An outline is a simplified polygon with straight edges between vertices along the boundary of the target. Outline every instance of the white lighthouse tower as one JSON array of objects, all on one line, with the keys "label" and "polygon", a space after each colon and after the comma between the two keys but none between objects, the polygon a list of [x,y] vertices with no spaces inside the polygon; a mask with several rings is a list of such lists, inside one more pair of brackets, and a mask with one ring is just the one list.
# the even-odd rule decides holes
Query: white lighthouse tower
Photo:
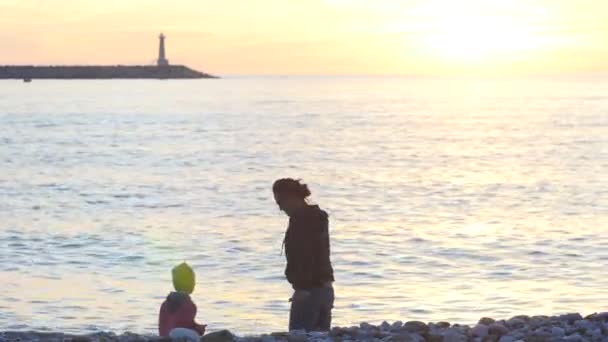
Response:
[{"label": "white lighthouse tower", "polygon": [[158,66],[168,66],[170,62],[166,59],[165,54],[165,47],[164,43],[165,37],[163,33],[161,33],[159,37],[159,53],[157,63]]}]

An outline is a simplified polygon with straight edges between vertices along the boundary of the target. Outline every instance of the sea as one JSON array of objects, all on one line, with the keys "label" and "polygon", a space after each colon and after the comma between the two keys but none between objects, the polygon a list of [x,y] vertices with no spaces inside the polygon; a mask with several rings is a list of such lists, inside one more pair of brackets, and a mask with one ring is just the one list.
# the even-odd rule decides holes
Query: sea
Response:
[{"label": "sea", "polygon": [[271,188],[275,179],[286,177],[300,178],[312,189],[312,201],[330,213],[331,248],[336,280],[335,326],[352,326],[361,322],[408,321],[475,323],[481,317],[508,318],[515,315],[550,315],[562,313],[608,311],[608,77],[596,75],[495,78],[365,76],[231,76],[215,80],[66,80],[0,81],[0,330],[29,330],[86,333],[104,331],[156,333],[159,306],[172,289],[171,268],[185,260],[196,270],[197,284],[192,297],[198,308],[198,319],[212,330],[227,329],[242,335],[286,331],[291,288],[283,276],[285,261],[280,249],[288,219],[274,204]]}]

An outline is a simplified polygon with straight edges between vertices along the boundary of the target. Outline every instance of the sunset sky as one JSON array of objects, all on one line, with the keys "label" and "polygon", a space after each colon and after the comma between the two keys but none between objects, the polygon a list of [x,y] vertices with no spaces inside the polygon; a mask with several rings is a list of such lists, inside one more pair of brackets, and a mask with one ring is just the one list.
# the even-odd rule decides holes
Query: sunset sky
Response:
[{"label": "sunset sky", "polygon": [[185,64],[204,71],[221,74],[403,74],[407,75],[557,73],[608,71],[608,0],[596,0],[172,0],[0,0],[0,64],[151,64],[156,59],[159,32],[167,35],[167,56],[172,64]]}]

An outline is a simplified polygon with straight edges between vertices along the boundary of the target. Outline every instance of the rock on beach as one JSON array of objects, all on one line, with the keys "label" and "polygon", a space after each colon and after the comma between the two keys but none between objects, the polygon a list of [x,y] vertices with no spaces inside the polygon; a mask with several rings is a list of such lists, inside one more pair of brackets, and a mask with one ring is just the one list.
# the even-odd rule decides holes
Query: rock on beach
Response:
[{"label": "rock on beach", "polygon": [[[236,336],[225,330],[210,333],[201,338],[201,342],[302,342],[306,341],[327,342],[349,342],[362,341],[403,342],[540,342],[582,341],[599,342],[608,342],[608,312],[590,314],[584,317],[578,313],[553,316],[517,316],[504,320],[497,320],[485,317],[473,326],[453,324],[447,322],[431,323],[412,321],[383,322],[378,325],[363,322],[359,326],[345,327],[335,327],[329,332],[310,332],[298,331],[268,334],[256,336]],[[0,332],[0,342],[48,341],[67,342],[167,342],[171,339],[150,335],[141,335],[126,333],[119,335],[109,332],[103,332],[81,336],[59,333],[33,332]]]}]

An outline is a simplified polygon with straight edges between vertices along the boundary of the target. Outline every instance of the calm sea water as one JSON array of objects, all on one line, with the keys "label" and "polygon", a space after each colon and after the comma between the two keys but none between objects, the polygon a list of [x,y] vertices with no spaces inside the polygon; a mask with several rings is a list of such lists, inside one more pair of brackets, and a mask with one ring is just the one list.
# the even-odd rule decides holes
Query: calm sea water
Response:
[{"label": "calm sea water", "polygon": [[587,313],[608,309],[608,78],[561,78],[493,80],[404,78],[252,77],[188,81],[0,81],[0,330],[41,329],[81,332],[104,330],[155,333],[158,307],[171,288],[170,269],[185,259],[197,270],[197,288],[193,297],[199,308],[199,318],[213,329],[229,328],[241,334],[286,330],[290,289],[282,275],[284,260],[280,253],[286,218],[276,209],[270,189],[276,177],[302,177],[311,187],[315,201],[330,212],[337,295],[334,324],[345,326],[364,321],[407,320],[475,322],[481,316],[506,317],[517,314],[549,314],[577,311]]}]

